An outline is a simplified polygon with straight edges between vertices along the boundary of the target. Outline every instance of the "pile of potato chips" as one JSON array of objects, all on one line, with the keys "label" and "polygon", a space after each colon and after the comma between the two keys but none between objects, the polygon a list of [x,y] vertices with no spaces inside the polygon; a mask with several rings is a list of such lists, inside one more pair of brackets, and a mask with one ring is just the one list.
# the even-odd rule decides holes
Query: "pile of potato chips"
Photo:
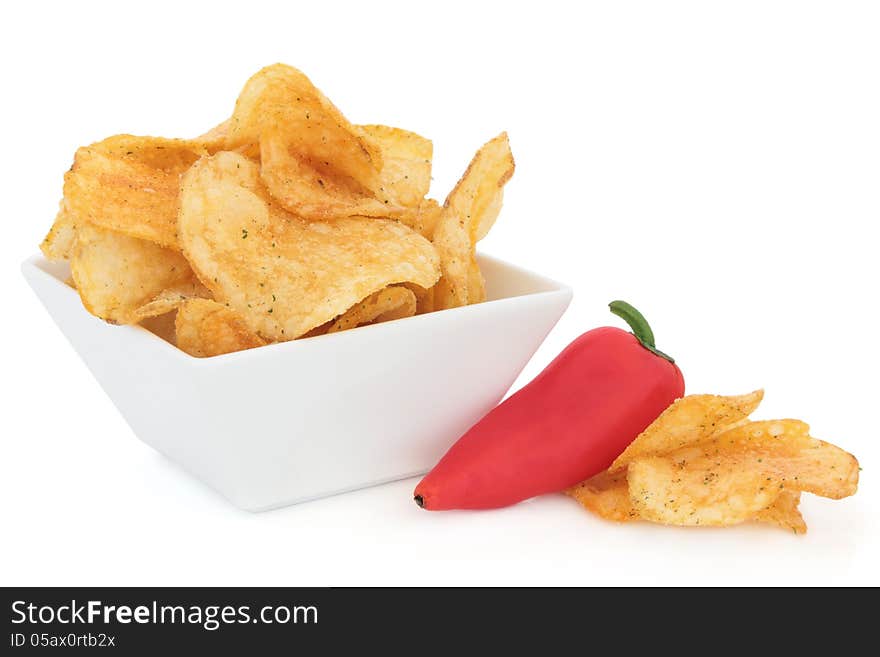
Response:
[{"label": "pile of potato chips", "polygon": [[475,256],[475,243],[489,232],[500,210],[504,186],[515,168],[506,133],[482,146],[443,206],[427,197],[431,180],[432,142],[416,133],[381,125],[353,125],[298,69],[278,64],[262,69],[245,84],[230,119],[197,139],[176,139],[118,135],[79,149],[64,182],[64,195],[56,221],[40,247],[49,259],[70,261],[72,280],[87,311],[113,324],[145,324],[194,356],[209,356],[485,301],[485,284]]},{"label": "pile of potato chips", "polygon": [[798,508],[802,491],[837,500],[856,493],[860,468],[855,457],[832,444],[810,437],[808,425],[798,420],[751,421],[747,419],[763,399],[763,390],[740,396],[691,395],[678,400],[654,421],[604,472],[569,489],[566,493],[603,518],[618,521],[642,519],[669,525],[694,526],[729,526],[752,520],[776,525],[800,534],[806,532],[806,524]]}]

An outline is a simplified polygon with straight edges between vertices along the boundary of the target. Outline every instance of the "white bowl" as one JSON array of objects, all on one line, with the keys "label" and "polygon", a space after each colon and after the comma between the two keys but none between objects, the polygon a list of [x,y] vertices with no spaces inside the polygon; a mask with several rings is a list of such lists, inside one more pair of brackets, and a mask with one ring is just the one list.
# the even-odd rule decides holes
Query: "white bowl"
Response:
[{"label": "white bowl", "polygon": [[75,290],[65,284],[70,269],[35,255],[22,264],[23,274],[49,312],[139,438],[212,487],[241,509],[259,511],[417,475],[429,470],[464,431],[497,404],[570,303],[572,293],[568,287],[490,257],[480,256],[489,302],[205,359],[193,358],[140,326],[111,326],[86,312]]}]

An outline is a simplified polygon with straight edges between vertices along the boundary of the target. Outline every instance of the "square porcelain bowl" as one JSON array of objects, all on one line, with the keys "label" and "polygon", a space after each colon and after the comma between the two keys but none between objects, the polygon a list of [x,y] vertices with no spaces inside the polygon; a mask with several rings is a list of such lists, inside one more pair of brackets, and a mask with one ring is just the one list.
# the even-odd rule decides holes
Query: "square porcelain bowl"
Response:
[{"label": "square porcelain bowl", "polygon": [[498,403],[570,303],[570,288],[493,258],[481,256],[489,302],[205,359],[194,358],[140,326],[110,326],[83,309],[76,291],[65,284],[69,269],[34,255],[22,265],[24,275],[49,312],[139,438],[221,493],[237,507],[252,511],[269,509],[420,474],[430,469],[461,434]]}]

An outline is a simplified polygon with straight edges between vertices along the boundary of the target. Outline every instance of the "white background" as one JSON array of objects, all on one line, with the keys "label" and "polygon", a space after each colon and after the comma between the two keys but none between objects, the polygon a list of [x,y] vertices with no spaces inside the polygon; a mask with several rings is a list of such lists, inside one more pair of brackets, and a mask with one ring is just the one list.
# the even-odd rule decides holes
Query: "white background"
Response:
[{"label": "white background", "polygon": [[[533,584],[878,584],[879,439],[877,422],[880,328],[876,226],[880,213],[880,17],[875,3],[755,2],[567,3],[441,3],[428,10],[419,3],[209,3],[5,4],[2,13],[2,279],[2,414],[0,583],[124,585]],[[302,68],[354,122],[382,122],[415,130],[435,140],[434,193],[442,200],[479,144],[506,128],[518,162],[501,217],[482,250],[573,285],[576,300],[516,385],[530,379],[569,341],[592,326],[620,323],[605,310],[611,298],[630,299],[652,320],[659,347],[678,358],[690,392],[738,393],[765,386],[767,398],[756,417],[802,417],[815,433],[857,454],[864,469],[858,495],[838,503],[806,495],[802,507],[810,529],[805,538],[761,525],[709,530],[608,524],[559,495],[492,512],[431,514],[415,508],[411,480],[259,515],[239,512],[136,439],[20,277],[18,263],[35,250],[54,214],[75,147],[118,132],[195,136],[229,115],[240,86],[259,67],[279,60]]]}]

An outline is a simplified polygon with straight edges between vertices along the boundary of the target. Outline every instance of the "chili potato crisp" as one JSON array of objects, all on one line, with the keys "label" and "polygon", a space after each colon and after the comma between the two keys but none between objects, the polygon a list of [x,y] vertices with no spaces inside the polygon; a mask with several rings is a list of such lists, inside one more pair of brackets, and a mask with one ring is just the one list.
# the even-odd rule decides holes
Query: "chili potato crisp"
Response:
[{"label": "chili potato crisp", "polygon": [[239,313],[253,331],[268,340],[290,340],[338,316],[370,294],[394,283],[410,282],[430,288],[440,275],[437,253],[428,241],[404,225],[386,219],[343,218],[330,222],[311,222],[295,217],[270,202],[259,181],[259,167],[246,157],[225,151],[199,161],[185,176],[182,184],[179,229],[184,252],[203,283],[212,291],[215,299]]},{"label": "chili potato crisp", "polygon": [[661,455],[688,444],[705,440],[745,420],[758,406],[763,398],[763,390],[758,390],[745,395],[735,396],[703,395],[690,395],[677,400],[668,408],[648,427],[643,431],[611,465],[610,470],[617,471],[636,459],[653,455]]},{"label": "chili potato crisp", "polygon": [[506,132],[486,144],[477,152],[461,179],[446,199],[443,210],[434,232],[433,241],[440,256],[442,276],[435,292],[435,308],[440,309],[456,307],[485,300],[484,282],[475,255],[475,243],[488,232],[496,219],[502,203],[504,186],[513,174],[515,166]]},{"label": "chili potato crisp", "polygon": [[811,436],[807,424],[793,419],[752,421],[747,418],[762,400],[762,390],[740,396],[691,395],[676,401],[629,446],[608,470],[565,491],[583,506],[604,518],[618,521],[640,519],[664,524],[684,526],[727,526],[752,521],[775,525],[799,534],[806,533],[806,524],[798,508],[802,491],[838,500],[856,493],[860,469],[855,457],[836,446]]},{"label": "chili potato crisp", "polygon": [[194,275],[186,259],[179,253],[150,242],[88,224],[79,225],[71,260],[72,277],[85,307],[93,314],[109,322],[120,324],[132,323],[147,315],[137,309],[151,302],[166,289],[193,282]]},{"label": "chili potato crisp", "polygon": [[351,308],[338,318],[326,332],[332,333],[352,328],[369,323],[379,323],[412,316],[416,313],[416,296],[411,290],[401,286],[391,286],[372,294]]},{"label": "chili potato crisp", "polygon": [[[258,70],[243,86],[229,117],[198,137],[183,139],[118,134],[78,149],[64,180],[63,196],[54,223],[39,247],[48,260],[71,262],[70,287],[78,288],[85,309],[115,325],[140,323],[175,345],[177,327],[188,332],[182,347],[197,356],[225,353],[238,343],[222,327],[227,318],[236,317],[234,336],[242,336],[241,322],[258,340],[243,340],[250,346],[315,336],[487,300],[485,283],[475,256],[475,244],[493,225],[502,201],[502,188],[515,167],[505,133],[481,147],[443,206],[430,197],[434,142],[415,132],[378,123],[353,125],[301,70],[281,63]],[[224,310],[195,300],[216,301]]]},{"label": "chili potato crisp", "polygon": [[188,354],[197,357],[209,357],[261,346],[268,344],[252,331],[239,315],[224,305],[208,299],[191,299],[183,302],[177,312],[175,323],[177,346]]},{"label": "chili potato crisp", "polygon": [[126,235],[153,242],[158,245],[179,250],[176,237],[179,185],[180,177],[206,150],[195,142],[184,140],[118,135],[77,150],[72,169],[65,175],[64,194],[66,209],[80,224],[85,222]]}]

